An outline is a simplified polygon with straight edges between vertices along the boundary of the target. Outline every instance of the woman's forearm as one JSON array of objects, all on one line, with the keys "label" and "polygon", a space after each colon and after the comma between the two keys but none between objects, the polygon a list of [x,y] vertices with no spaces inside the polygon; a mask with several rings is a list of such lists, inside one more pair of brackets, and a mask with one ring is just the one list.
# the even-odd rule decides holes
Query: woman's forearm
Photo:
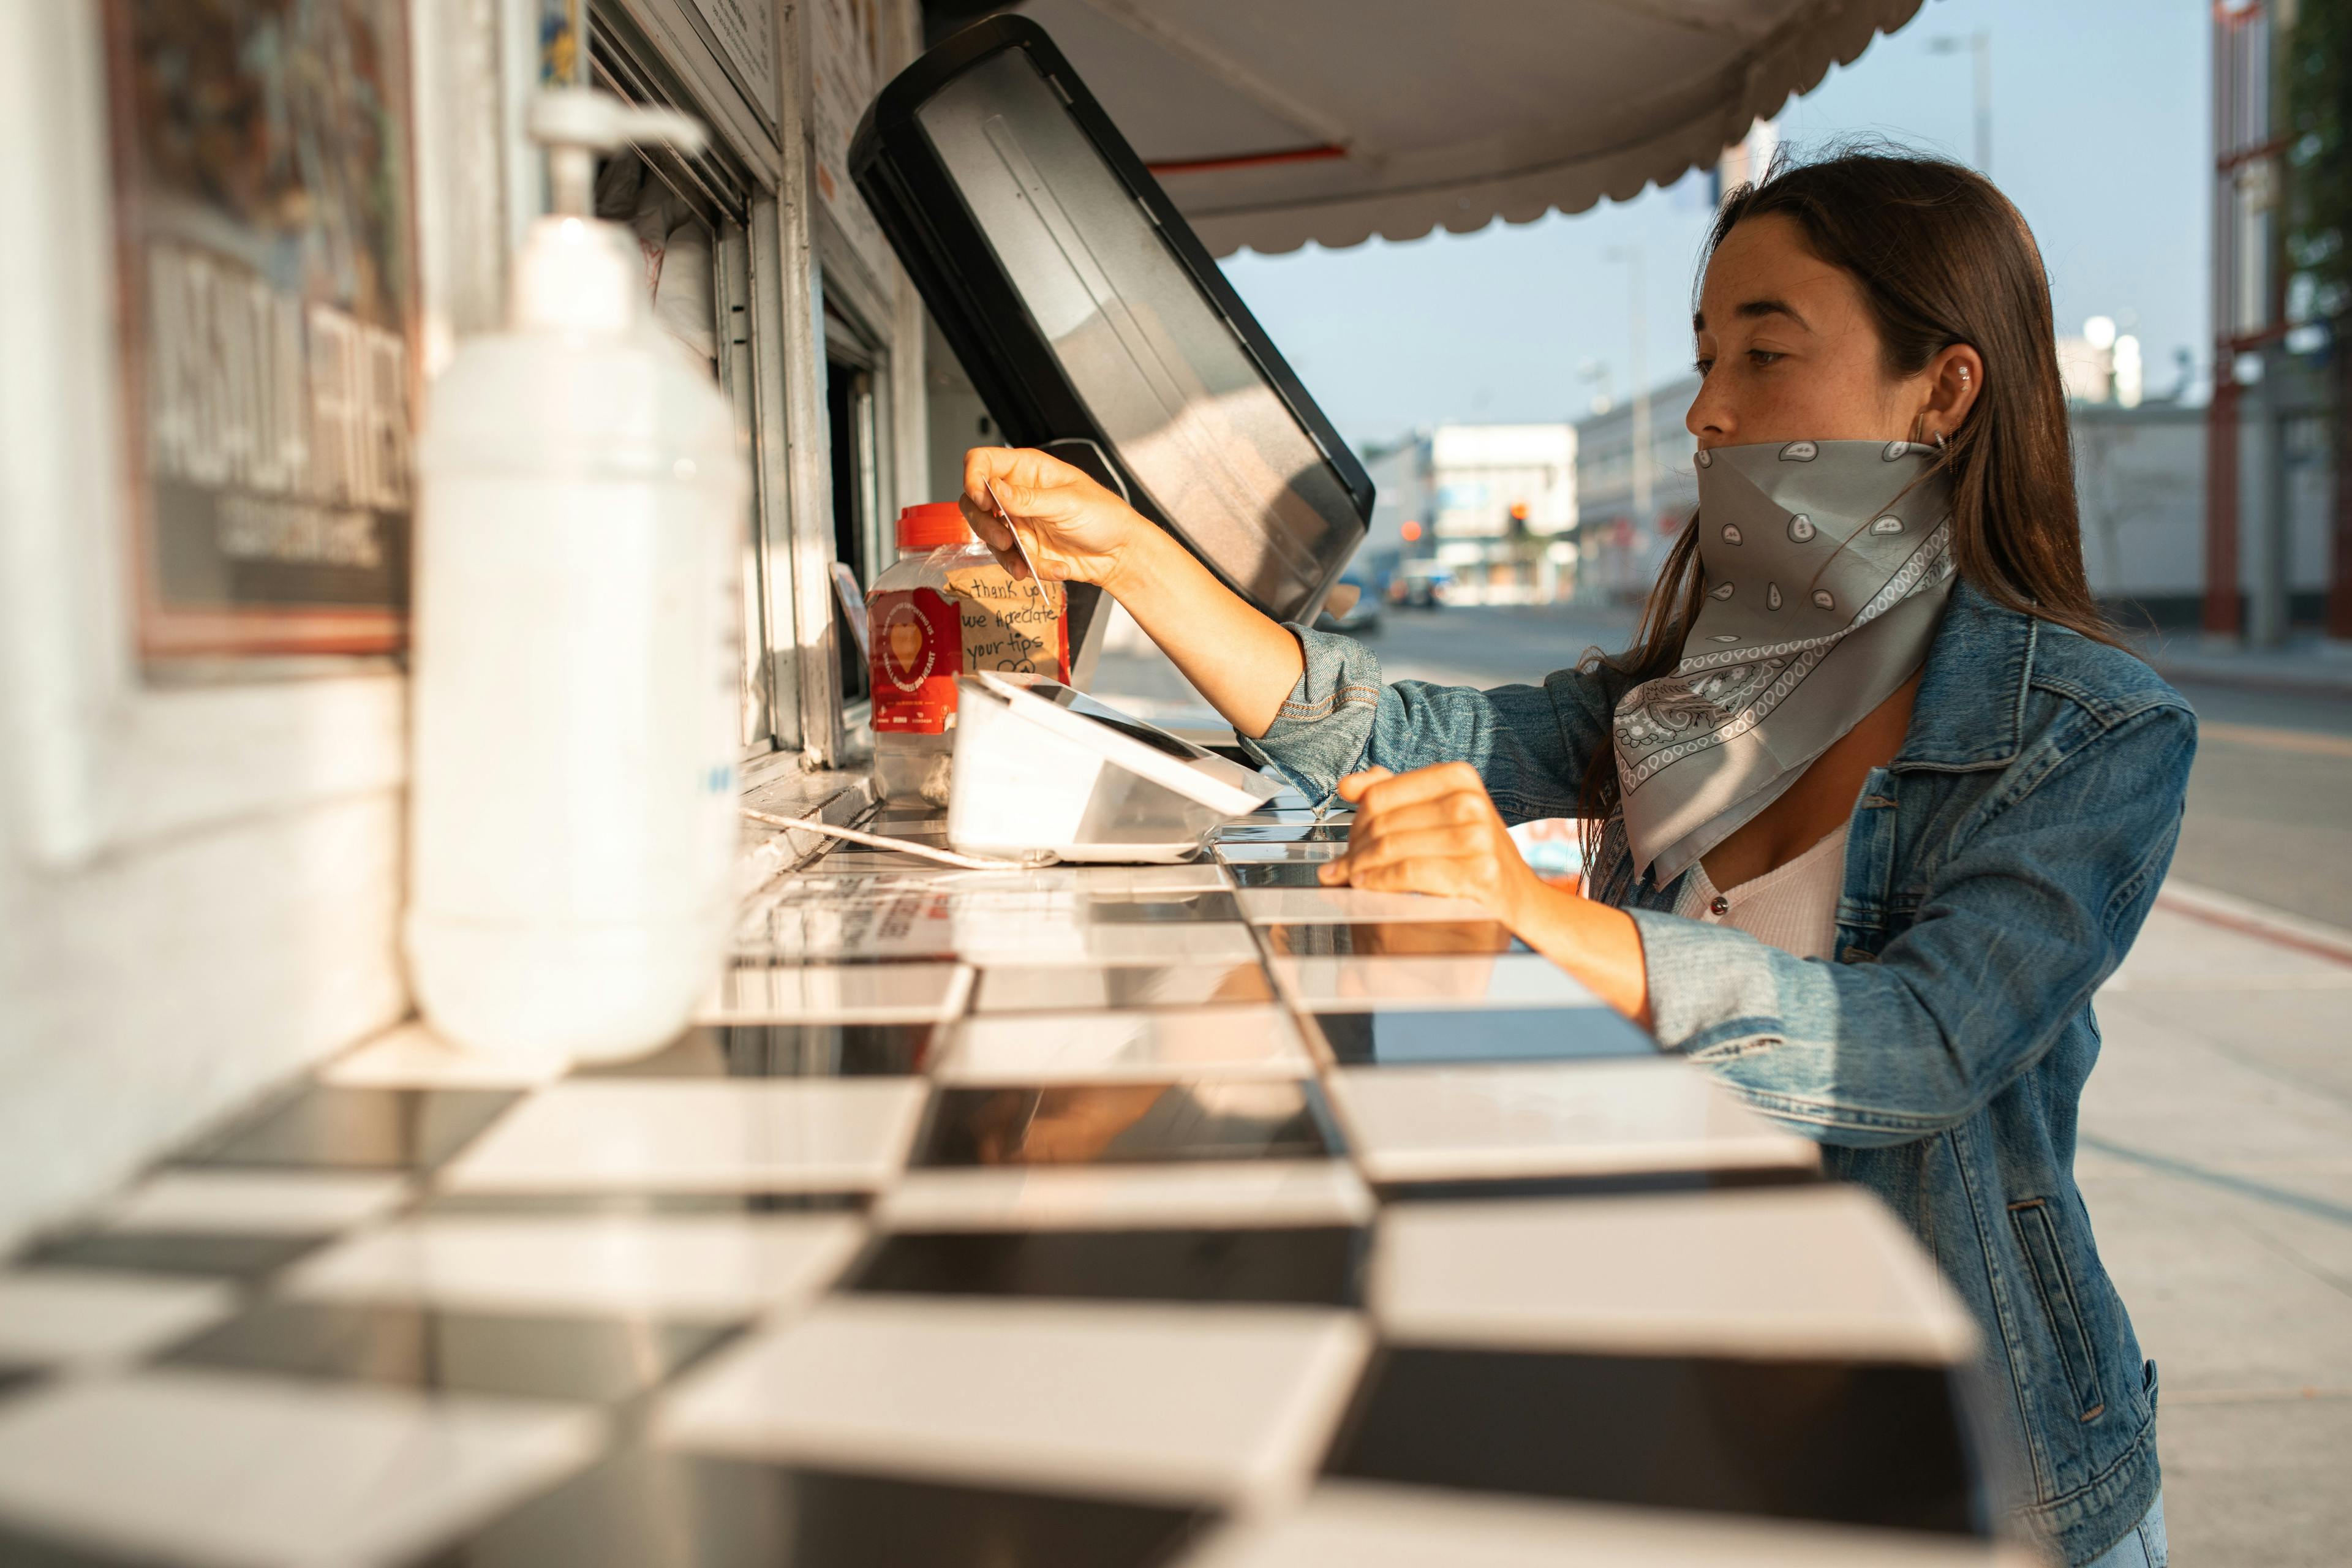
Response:
[{"label": "woman's forearm", "polygon": [[1637,925],[1623,911],[1590,900],[1574,891],[1536,881],[1519,899],[1508,922],[1519,939],[1580,980],[1606,1004],[1645,1029],[1653,1026],[1644,955]]},{"label": "woman's forearm", "polygon": [[1294,635],[1236,595],[1168,534],[1146,525],[1104,584],[1183,674],[1238,731],[1254,739],[1265,735],[1304,670],[1303,654]]}]

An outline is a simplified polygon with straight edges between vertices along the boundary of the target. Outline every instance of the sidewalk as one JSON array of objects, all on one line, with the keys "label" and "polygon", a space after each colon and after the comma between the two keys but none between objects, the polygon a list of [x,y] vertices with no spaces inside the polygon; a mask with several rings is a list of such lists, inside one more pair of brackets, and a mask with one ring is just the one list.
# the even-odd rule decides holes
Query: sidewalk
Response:
[{"label": "sidewalk", "polygon": [[2097,999],[2105,1046],[2084,1094],[2077,1173],[2106,1264],[2162,1376],[2159,1429],[2168,1526],[2177,1562],[2214,1567],[2339,1564],[2352,1532],[2352,1498],[2339,1479],[2352,1444],[2352,1048],[2344,1022],[2352,1006],[2352,935],[2185,885],[2170,883],[2129,959]]},{"label": "sidewalk", "polygon": [[2300,637],[2277,650],[2207,646],[2199,633],[2149,634],[2136,640],[2151,665],[2168,680],[2236,687],[2246,689],[2352,697],[2352,645],[2327,642],[2315,637]]}]

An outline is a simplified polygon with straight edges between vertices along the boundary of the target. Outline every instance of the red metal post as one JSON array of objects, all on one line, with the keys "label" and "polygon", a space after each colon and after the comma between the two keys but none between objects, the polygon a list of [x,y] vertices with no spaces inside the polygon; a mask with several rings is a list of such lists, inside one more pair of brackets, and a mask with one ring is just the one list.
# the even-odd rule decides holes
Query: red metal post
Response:
[{"label": "red metal post", "polygon": [[2242,394],[2225,345],[2217,356],[2213,389],[2208,413],[2205,486],[2204,587],[2201,629],[2210,636],[2235,637],[2242,633],[2242,602],[2240,579],[2239,503],[2240,406]]},{"label": "red metal post", "polygon": [[2336,375],[2333,461],[2333,512],[2330,546],[2331,572],[2325,615],[2325,633],[2329,638],[2352,641],[2352,316],[2338,316],[2331,355]]},{"label": "red metal post", "polygon": [[2211,392],[2207,421],[2202,629],[2208,636],[2234,637],[2242,634],[2238,531],[2238,474],[2240,395],[2234,370],[2237,305],[2238,212],[2234,185],[2238,137],[2239,16],[2233,6],[2217,2],[2213,6],[2211,39],[2213,172],[2211,187],[2210,292],[2214,347]]}]

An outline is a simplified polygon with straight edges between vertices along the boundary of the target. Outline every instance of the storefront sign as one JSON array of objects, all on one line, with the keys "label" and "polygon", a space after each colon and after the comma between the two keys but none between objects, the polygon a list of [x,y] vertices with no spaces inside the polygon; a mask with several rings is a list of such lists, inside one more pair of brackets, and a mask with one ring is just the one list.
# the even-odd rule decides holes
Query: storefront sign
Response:
[{"label": "storefront sign", "polygon": [[404,0],[105,0],[131,548],[141,653],[151,659],[387,651],[404,640],[412,496],[410,442],[417,397]]},{"label": "storefront sign", "polygon": [[778,101],[774,9],[771,0],[686,0],[739,88],[768,124],[773,125]]}]

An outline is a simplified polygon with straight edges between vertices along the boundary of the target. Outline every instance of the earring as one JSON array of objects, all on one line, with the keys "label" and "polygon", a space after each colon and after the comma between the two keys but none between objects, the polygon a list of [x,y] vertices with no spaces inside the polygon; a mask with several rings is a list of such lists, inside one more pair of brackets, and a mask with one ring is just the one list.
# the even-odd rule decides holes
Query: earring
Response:
[{"label": "earring", "polygon": [[1947,447],[1947,437],[1944,432],[1939,431],[1933,434],[1932,439],[1935,447],[1940,454]]}]

